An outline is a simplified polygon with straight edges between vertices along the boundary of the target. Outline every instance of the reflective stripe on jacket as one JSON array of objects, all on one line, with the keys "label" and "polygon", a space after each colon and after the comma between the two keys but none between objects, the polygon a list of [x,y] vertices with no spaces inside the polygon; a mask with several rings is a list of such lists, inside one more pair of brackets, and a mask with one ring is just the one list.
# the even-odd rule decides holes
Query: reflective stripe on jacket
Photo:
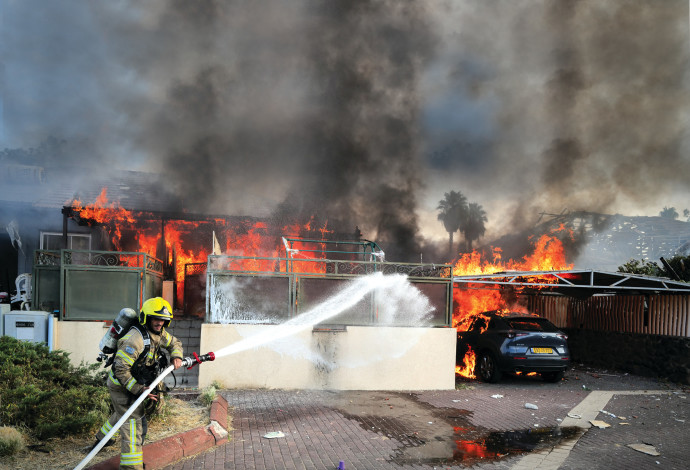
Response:
[{"label": "reflective stripe on jacket", "polygon": [[[109,385],[122,387],[136,395],[141,393],[144,386],[138,383],[131,373],[131,368],[145,349],[144,338],[137,327],[132,327],[118,342],[117,350],[109,377]],[[151,366],[155,364],[160,356],[162,348],[170,353],[171,359],[178,358],[183,358],[183,352],[182,343],[163,328],[160,335],[148,331],[150,339],[150,347],[146,356],[143,360],[145,366]]]}]

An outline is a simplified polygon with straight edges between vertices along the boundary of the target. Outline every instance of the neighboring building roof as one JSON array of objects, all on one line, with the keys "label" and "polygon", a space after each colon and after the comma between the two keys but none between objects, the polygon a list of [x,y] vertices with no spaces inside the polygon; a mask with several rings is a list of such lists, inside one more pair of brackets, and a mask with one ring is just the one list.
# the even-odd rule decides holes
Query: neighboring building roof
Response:
[{"label": "neighboring building roof", "polygon": [[581,255],[577,264],[584,267],[596,266],[606,269],[614,269],[631,259],[658,260],[661,256],[687,255],[688,245],[690,241],[690,223],[683,221],[666,217],[630,217],[618,214],[611,216],[604,228],[588,231],[586,239],[587,243],[586,249]]}]

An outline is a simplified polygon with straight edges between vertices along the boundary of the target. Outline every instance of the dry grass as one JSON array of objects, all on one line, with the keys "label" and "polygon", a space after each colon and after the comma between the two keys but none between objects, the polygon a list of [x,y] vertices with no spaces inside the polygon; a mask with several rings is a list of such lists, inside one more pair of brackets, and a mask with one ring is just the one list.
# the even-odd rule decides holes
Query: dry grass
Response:
[{"label": "dry grass", "polygon": [[[0,461],[0,470],[40,470],[44,469],[65,470],[70,470],[80,463],[87,454],[83,449],[94,444],[94,437],[82,438],[69,437],[64,439],[50,439],[46,441],[38,441],[27,439],[27,450],[10,457],[3,457]],[[176,434],[209,424],[209,407],[201,404],[197,401],[187,401],[169,396],[166,399],[166,406],[163,413],[150,422],[146,443],[154,442]],[[103,449],[89,462],[89,466],[119,454],[119,439],[117,444]]]}]

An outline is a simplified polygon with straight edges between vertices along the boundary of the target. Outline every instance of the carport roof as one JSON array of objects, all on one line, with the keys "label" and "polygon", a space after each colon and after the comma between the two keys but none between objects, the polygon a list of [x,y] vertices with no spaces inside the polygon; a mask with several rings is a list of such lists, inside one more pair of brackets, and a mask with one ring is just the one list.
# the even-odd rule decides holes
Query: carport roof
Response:
[{"label": "carport roof", "polygon": [[514,286],[523,288],[544,289],[561,294],[577,296],[610,293],[621,293],[625,291],[690,294],[690,283],[675,281],[666,278],[591,270],[565,270],[561,271],[507,271],[489,274],[454,276],[453,280],[454,284],[481,284]]}]

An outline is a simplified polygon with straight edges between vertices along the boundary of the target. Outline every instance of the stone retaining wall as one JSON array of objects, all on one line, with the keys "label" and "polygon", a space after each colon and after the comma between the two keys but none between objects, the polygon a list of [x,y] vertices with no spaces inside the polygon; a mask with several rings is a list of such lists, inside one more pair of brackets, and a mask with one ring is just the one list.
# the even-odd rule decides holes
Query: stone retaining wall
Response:
[{"label": "stone retaining wall", "polygon": [[572,329],[562,328],[568,334],[568,342],[573,362],[623,371],[642,376],[657,377],[679,383],[690,384],[690,338],[673,336],[652,335]]}]

